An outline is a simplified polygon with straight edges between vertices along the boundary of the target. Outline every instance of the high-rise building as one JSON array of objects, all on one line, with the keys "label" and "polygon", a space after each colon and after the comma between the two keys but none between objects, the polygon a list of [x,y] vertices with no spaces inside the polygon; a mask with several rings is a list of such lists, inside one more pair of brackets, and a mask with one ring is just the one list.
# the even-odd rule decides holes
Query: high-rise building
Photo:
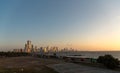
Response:
[{"label": "high-rise building", "polygon": [[25,52],[30,53],[31,53],[33,49],[33,45],[32,45],[30,40],[29,39],[25,45]]}]

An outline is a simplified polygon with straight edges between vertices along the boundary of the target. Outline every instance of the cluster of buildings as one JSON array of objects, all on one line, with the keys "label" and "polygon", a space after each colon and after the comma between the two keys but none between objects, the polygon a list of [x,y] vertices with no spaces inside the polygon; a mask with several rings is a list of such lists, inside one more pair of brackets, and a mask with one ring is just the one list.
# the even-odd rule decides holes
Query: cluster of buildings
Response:
[{"label": "cluster of buildings", "polygon": [[69,51],[73,51],[73,49],[71,49],[71,50],[66,48],[62,49],[60,49],[57,47],[52,47],[46,46],[48,47],[43,47],[37,48],[37,46],[34,46],[29,39],[26,44],[25,42],[25,46],[24,49],[14,49],[13,52],[21,52],[34,53],[45,53],[58,52],[62,52]]},{"label": "cluster of buildings", "polygon": [[29,39],[25,45],[24,49],[14,49],[13,52],[25,52],[30,53],[34,50],[33,43],[32,45],[30,40]]},{"label": "cluster of buildings", "polygon": [[39,54],[44,55],[45,54],[49,56],[54,54],[58,55],[56,56],[60,58],[61,57],[59,56],[64,57],[65,61],[73,62],[77,62],[80,63],[78,62],[92,63],[96,63],[96,59],[92,58],[89,58],[85,56],[79,55],[77,55],[77,53],[74,49],[70,48],[66,48],[60,49],[57,47],[48,47],[50,46],[45,47],[41,47],[37,48],[37,46],[34,46],[31,42],[29,39],[25,44],[25,45],[24,49],[15,49],[12,51],[17,52],[23,52],[30,53],[34,53],[34,55]]}]

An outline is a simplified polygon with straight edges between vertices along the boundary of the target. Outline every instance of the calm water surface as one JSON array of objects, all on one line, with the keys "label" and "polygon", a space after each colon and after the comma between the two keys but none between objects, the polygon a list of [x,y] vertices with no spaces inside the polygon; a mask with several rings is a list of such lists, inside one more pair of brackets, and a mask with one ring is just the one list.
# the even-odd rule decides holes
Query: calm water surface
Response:
[{"label": "calm water surface", "polygon": [[118,58],[120,61],[120,51],[80,51],[78,52],[69,52],[59,53],[56,54],[60,55],[69,55],[67,56],[72,55],[81,55],[91,58],[99,58],[97,57],[102,56],[106,54],[110,54],[116,58]]}]

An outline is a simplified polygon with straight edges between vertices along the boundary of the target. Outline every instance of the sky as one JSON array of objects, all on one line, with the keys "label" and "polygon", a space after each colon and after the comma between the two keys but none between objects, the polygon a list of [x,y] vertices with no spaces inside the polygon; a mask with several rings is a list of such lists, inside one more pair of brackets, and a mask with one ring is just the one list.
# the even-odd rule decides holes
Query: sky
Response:
[{"label": "sky", "polygon": [[120,50],[120,0],[0,0],[0,50],[8,50],[16,48],[24,48],[24,46],[27,40],[31,40],[33,44],[39,47],[42,46],[57,46],[61,48],[65,47],[69,47],[77,49],[83,51],[105,51]]}]

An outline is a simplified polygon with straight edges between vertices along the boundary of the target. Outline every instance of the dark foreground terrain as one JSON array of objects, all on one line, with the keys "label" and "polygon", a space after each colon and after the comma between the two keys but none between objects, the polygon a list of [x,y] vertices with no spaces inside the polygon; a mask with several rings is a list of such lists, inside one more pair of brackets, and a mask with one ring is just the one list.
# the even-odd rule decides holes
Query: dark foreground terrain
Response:
[{"label": "dark foreground terrain", "polygon": [[62,63],[62,61],[54,59],[44,59],[33,57],[10,57],[6,58],[0,58],[0,73],[57,73],[57,72],[50,68],[45,65],[48,65]]}]

